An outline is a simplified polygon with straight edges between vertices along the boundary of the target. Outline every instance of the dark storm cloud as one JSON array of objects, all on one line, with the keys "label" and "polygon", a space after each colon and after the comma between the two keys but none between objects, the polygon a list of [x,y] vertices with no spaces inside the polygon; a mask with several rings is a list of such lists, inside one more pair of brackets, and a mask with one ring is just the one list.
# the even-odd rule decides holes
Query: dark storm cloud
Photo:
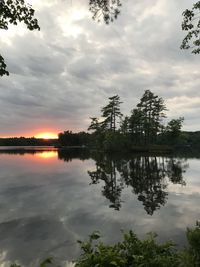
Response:
[{"label": "dark storm cloud", "polygon": [[184,34],[181,30],[181,12],[192,5],[189,0],[175,2],[174,0],[166,1],[151,0],[135,1],[124,1],[121,14],[118,20],[109,26],[92,21],[88,9],[87,1],[74,0],[72,5],[67,1],[36,1],[34,4],[41,28],[41,32],[29,32],[23,28],[13,28],[6,33],[2,32],[3,36],[0,41],[1,51],[7,62],[10,76],[1,78],[0,83],[0,103],[1,135],[12,134],[32,128],[37,128],[41,125],[65,130],[69,127],[78,130],[87,129],[90,116],[99,116],[99,109],[106,104],[106,99],[114,94],[119,94],[123,100],[122,110],[126,115],[134,107],[145,90],[149,89],[164,98],[169,104],[169,114],[171,118],[177,104],[183,102],[186,96],[189,107],[180,106],[178,115],[186,117],[185,129],[199,130],[199,119],[197,115],[199,100],[199,56],[191,55],[189,51],[181,51],[179,47]]}]

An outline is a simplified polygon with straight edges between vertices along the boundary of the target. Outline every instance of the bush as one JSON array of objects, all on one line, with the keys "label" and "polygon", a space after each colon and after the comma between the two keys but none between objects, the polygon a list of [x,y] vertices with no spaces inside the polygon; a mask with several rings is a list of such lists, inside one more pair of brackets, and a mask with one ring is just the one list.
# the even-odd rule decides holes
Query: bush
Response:
[{"label": "bush", "polygon": [[156,243],[155,238],[156,234],[149,234],[145,240],[140,240],[131,230],[129,233],[125,233],[123,241],[114,245],[105,245],[101,242],[96,243],[95,240],[99,238],[99,234],[94,233],[87,242],[80,242],[83,253],[78,261],[75,266],[78,267],[90,267],[94,266],[103,267],[111,267],[115,266],[120,267],[130,267],[134,266],[143,267],[174,267],[178,266],[179,262],[179,257],[175,249],[175,245],[173,243],[169,242],[160,245]]},{"label": "bush", "polygon": [[[100,235],[98,231],[89,236],[89,240],[85,242],[79,241],[81,247],[82,253],[80,257],[75,263],[75,267],[200,267],[200,224],[198,221],[194,229],[187,228],[186,234],[189,246],[181,251],[177,250],[174,243],[170,242],[166,242],[163,244],[158,244],[156,241],[156,234],[151,233],[147,235],[146,239],[140,240],[132,230],[127,233],[124,233],[122,242],[112,245],[107,245],[99,241]],[[40,267],[55,266],[52,259],[50,257],[40,264]],[[21,267],[15,264],[10,267]]]}]

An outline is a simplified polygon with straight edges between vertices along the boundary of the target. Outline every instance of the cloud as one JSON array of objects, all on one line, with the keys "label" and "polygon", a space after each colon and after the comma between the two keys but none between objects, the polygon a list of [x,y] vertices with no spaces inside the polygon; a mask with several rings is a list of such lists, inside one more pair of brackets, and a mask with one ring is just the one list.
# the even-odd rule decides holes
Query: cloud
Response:
[{"label": "cloud", "polygon": [[181,14],[183,10],[189,7],[186,0],[177,3],[172,0],[168,1],[151,0],[135,1],[124,1],[121,13],[118,20],[108,26],[101,23],[94,22],[88,10],[88,1],[73,0],[72,4],[68,1],[52,1],[34,1],[33,5],[40,23],[41,32],[29,32],[23,25],[12,27],[8,32],[2,31],[3,36],[0,41],[1,51],[7,62],[10,76],[1,78],[0,83],[1,89],[0,93],[1,135],[14,135],[19,133],[23,134],[29,129],[35,130],[42,125],[46,127],[53,127],[59,131],[68,129],[77,130],[86,130],[88,126],[88,117],[93,116],[99,116],[100,108],[106,104],[107,98],[115,94],[119,94],[123,100],[122,111],[127,115],[130,111],[136,105],[145,89],[149,89],[165,99],[167,104],[169,103],[169,120],[177,106],[176,98],[182,101],[186,96],[188,108],[183,105],[179,105],[179,114],[187,119],[184,129],[199,130],[199,119],[196,115],[198,107],[199,97],[199,60],[198,56],[191,55],[189,51],[183,51],[178,48],[184,35],[181,30]]}]

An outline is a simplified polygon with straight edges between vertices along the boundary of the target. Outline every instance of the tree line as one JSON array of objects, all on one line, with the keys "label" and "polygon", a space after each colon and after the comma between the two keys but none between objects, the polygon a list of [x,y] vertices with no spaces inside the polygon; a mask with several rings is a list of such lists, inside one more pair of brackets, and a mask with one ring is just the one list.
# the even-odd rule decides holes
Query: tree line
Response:
[{"label": "tree line", "polygon": [[10,138],[0,138],[0,146],[49,146],[56,145],[57,143],[57,139],[50,139],[46,140],[46,139],[32,137],[28,138],[24,137],[12,137]]}]

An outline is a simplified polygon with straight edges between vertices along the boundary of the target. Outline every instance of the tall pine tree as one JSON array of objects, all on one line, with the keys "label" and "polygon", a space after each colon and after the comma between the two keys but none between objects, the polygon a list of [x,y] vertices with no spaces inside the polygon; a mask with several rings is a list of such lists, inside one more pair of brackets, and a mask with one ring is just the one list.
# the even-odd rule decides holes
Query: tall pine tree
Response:
[{"label": "tall pine tree", "polygon": [[115,132],[116,130],[117,122],[117,118],[118,118],[122,117],[122,113],[120,111],[120,104],[123,102],[120,102],[120,97],[117,95],[114,96],[109,98],[109,100],[110,100],[108,105],[102,108],[102,116],[104,119],[103,123],[105,130],[109,130]]}]

